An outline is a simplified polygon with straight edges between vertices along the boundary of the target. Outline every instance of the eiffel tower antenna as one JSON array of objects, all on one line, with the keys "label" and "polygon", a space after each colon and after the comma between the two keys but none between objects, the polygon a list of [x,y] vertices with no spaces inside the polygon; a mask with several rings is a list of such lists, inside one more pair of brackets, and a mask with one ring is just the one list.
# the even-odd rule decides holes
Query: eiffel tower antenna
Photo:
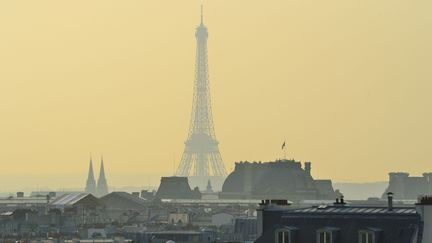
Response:
[{"label": "eiffel tower antenna", "polygon": [[201,23],[203,26],[203,5],[201,5]]},{"label": "eiffel tower antenna", "polygon": [[176,173],[177,176],[226,176],[227,172],[221,157],[218,146],[218,142],[215,135],[212,113],[208,74],[207,44],[208,34],[207,28],[203,22],[203,9],[201,5],[201,22],[196,31],[195,35],[197,43],[196,50],[195,76],[193,101],[189,132],[182,157]]}]

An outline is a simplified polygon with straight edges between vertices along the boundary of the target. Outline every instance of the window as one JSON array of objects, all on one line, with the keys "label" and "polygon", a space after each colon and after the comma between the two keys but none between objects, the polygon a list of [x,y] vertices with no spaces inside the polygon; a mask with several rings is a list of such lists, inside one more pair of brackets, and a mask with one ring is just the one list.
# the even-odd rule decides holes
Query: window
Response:
[{"label": "window", "polygon": [[282,231],[278,231],[277,236],[277,238],[276,243],[291,243],[290,240],[290,232],[286,230],[280,230]]},{"label": "window", "polygon": [[295,232],[297,229],[298,228],[290,227],[284,227],[286,228],[279,229],[275,231],[275,243],[295,243],[294,239],[295,237]]},{"label": "window", "polygon": [[318,243],[332,243],[332,232],[330,231],[320,231],[322,232],[318,232]]},{"label": "window", "polygon": [[375,243],[375,233],[371,231],[363,230],[364,231],[359,231],[359,243]]},{"label": "window", "polygon": [[331,227],[327,227],[317,230],[316,238],[316,242],[319,243],[333,243],[337,242],[338,234],[339,230],[340,230],[339,228]]}]

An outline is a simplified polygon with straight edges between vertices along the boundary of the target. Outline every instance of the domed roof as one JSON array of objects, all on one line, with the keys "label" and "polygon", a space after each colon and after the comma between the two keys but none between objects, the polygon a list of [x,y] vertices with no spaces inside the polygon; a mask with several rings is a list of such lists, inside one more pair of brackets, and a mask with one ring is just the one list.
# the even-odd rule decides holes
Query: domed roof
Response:
[{"label": "domed roof", "polygon": [[313,179],[310,174],[302,168],[301,163],[293,160],[279,160],[277,161],[264,163],[250,162],[244,162],[236,163],[235,170],[229,175],[225,181],[222,189],[222,193],[235,194],[249,194],[256,197],[261,197],[266,195],[271,196],[281,196],[293,198],[298,194],[316,195],[318,192]]}]

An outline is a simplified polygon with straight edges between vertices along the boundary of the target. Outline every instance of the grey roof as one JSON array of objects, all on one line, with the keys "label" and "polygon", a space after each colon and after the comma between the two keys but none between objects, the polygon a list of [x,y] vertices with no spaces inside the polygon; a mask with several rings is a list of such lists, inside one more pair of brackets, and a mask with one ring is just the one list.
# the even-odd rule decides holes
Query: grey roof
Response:
[{"label": "grey roof", "polygon": [[55,193],[56,197],[59,197],[66,194],[77,193],[82,191],[33,191],[30,193],[30,197],[45,197],[51,193]]},{"label": "grey roof", "polygon": [[335,193],[332,186],[331,180],[323,180],[315,181],[309,172],[303,168],[300,162],[293,160],[278,160],[273,162],[257,163],[242,162],[236,163],[234,171],[230,173],[224,182],[219,198],[249,198],[253,199],[274,198],[288,198],[295,201],[305,199],[332,199],[336,197]]},{"label": "grey roof", "polygon": [[187,177],[181,177],[173,176],[171,177],[162,177],[160,185],[157,192],[155,196],[156,198],[165,199],[201,199],[201,194],[199,191],[191,190]]},{"label": "grey roof", "polygon": [[285,212],[287,213],[316,214],[359,214],[366,215],[364,214],[373,215],[377,214],[380,215],[384,214],[401,215],[416,215],[417,213],[415,208],[411,207],[401,207],[393,208],[393,210],[389,210],[388,207],[358,206],[329,206],[323,205],[321,206],[317,206],[305,208],[296,209]]},{"label": "grey roof", "polygon": [[46,198],[36,197],[22,197],[20,198],[16,197],[13,197],[9,198],[0,198],[0,205],[3,204],[45,204],[47,203],[47,199]]},{"label": "grey roof", "polygon": [[56,207],[67,207],[72,206],[79,201],[84,198],[92,194],[84,193],[70,193],[72,194],[68,194],[62,195],[63,196],[57,198],[49,204]]},{"label": "grey roof", "polygon": [[147,204],[148,201],[147,200],[137,196],[135,196],[129,193],[125,192],[112,192],[100,198],[103,202],[105,198],[108,198],[114,196],[120,197],[120,198],[131,201],[138,204]]}]

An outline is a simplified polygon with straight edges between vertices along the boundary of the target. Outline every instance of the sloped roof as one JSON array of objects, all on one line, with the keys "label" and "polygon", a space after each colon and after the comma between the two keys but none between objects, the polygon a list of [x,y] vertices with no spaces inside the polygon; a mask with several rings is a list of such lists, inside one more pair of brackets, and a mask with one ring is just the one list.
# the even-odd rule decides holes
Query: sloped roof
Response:
[{"label": "sloped roof", "polygon": [[417,213],[415,208],[411,207],[401,207],[393,208],[393,210],[389,210],[388,207],[379,207],[357,206],[341,206],[343,207],[335,206],[320,206],[316,207],[313,207],[297,209],[286,211],[287,214],[293,213],[310,214],[363,214],[367,215],[376,214],[381,214],[404,215],[416,215]]},{"label": "sloped roof", "polygon": [[126,192],[112,192],[100,198],[103,202],[104,200],[105,199],[111,197],[116,197],[129,201],[131,201],[137,204],[141,204],[142,205],[147,203],[147,200],[140,197],[138,197]]},{"label": "sloped roof", "polygon": [[58,207],[58,208],[71,207],[81,200],[87,197],[93,197],[94,199],[98,199],[92,195],[88,193],[84,193],[78,192],[80,193],[72,193],[63,195],[57,198],[50,203],[51,206]]},{"label": "sloped roof", "polygon": [[199,191],[191,190],[187,177],[181,177],[173,176],[171,177],[162,177],[160,185],[157,192],[155,196],[156,198],[165,199],[201,199],[201,194]]},{"label": "sloped roof", "polygon": [[12,198],[0,198],[0,204],[45,204],[47,203],[47,199],[42,197],[23,197],[19,198],[15,197],[10,197]]}]

